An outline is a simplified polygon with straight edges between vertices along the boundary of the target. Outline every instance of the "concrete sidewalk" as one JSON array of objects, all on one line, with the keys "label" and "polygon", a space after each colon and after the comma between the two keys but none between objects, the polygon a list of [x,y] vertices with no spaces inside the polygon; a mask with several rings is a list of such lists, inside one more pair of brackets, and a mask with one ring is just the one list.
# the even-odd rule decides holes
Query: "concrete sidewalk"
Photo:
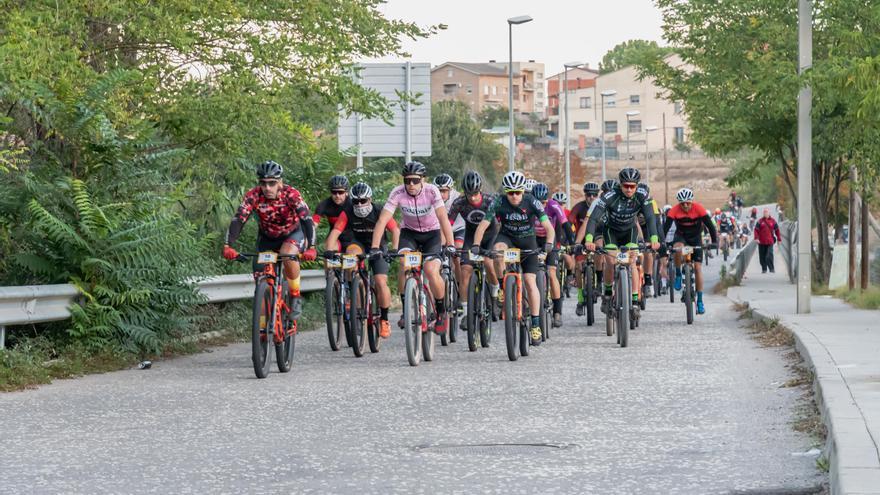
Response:
[{"label": "concrete sidewalk", "polygon": [[830,461],[831,494],[880,494],[880,359],[880,311],[860,310],[830,296],[813,296],[811,302],[812,314],[796,315],[796,287],[788,282],[782,259],[777,250],[775,259],[779,260],[776,273],[761,274],[757,255],[752,261],[740,286],[728,288],[728,297],[736,302],[747,303],[756,316],[767,319],[778,318],[783,325],[794,332],[799,353],[811,366],[816,378],[814,385],[817,403],[828,431],[828,438],[824,452]]}]

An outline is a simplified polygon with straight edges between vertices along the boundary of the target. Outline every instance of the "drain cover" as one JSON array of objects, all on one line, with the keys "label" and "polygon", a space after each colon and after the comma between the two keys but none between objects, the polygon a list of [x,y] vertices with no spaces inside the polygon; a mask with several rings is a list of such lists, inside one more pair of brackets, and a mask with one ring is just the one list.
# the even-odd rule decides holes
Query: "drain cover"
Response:
[{"label": "drain cover", "polygon": [[568,444],[557,444],[537,443],[533,444],[521,443],[507,443],[503,444],[472,444],[450,445],[428,445],[415,447],[415,451],[422,453],[453,454],[491,455],[502,454],[529,454],[543,452],[551,452],[574,448],[576,445]]}]

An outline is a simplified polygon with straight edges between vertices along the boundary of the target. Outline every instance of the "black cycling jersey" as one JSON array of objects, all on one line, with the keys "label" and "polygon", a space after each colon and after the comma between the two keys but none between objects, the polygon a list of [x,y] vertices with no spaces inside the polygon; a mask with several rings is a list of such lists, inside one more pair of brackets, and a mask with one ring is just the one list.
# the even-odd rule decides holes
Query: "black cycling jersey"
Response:
[{"label": "black cycling jersey", "polygon": [[[367,247],[371,246],[374,231],[383,207],[383,205],[372,202],[372,210],[367,216],[362,218],[357,216],[354,212],[353,206],[350,202],[345,205],[344,213],[345,215],[345,226],[343,233],[347,233],[356,241],[360,244]],[[383,233],[383,244],[387,237]],[[388,225],[393,225],[393,219]]]},{"label": "black cycling jersey", "polygon": [[652,204],[648,199],[647,191],[643,188],[638,188],[631,198],[627,198],[618,185],[612,190],[596,199],[587,227],[587,239],[592,240],[596,233],[600,221],[604,219],[608,230],[616,232],[622,232],[634,229],[637,221],[637,216],[640,211],[646,219],[647,231],[643,233],[647,239],[654,242],[659,238]]},{"label": "black cycling jersey", "polygon": [[[316,228],[320,223],[320,218],[325,216],[329,224],[329,228],[332,229],[340,214],[352,205],[350,198],[346,198],[342,205],[338,205],[330,198],[326,198],[319,203],[316,208],[314,220]],[[352,232],[347,230],[340,235],[339,239],[344,245],[352,240]]]},{"label": "black cycling jersey", "polygon": [[497,197],[492,194],[482,193],[481,203],[477,205],[472,205],[466,196],[462,195],[455,199],[452,204],[448,215],[450,222],[454,222],[459,215],[465,220],[466,235],[472,236],[478,226],[485,218],[490,207]]},{"label": "black cycling jersey", "polygon": [[491,205],[487,214],[489,223],[498,223],[500,227],[500,232],[510,237],[523,238],[535,235],[533,220],[537,218],[540,222],[548,219],[541,203],[530,194],[524,194],[519,206],[512,206],[505,195],[497,197]]},{"label": "black cycling jersey", "polygon": [[732,220],[729,217],[725,216],[718,222],[718,228],[721,233],[729,233],[727,234],[733,233],[734,229],[734,225]]},{"label": "black cycling jersey", "polygon": [[575,230],[579,229],[584,220],[587,215],[590,208],[590,204],[587,204],[586,200],[582,200],[574,205],[568,216],[568,221],[574,226]]}]

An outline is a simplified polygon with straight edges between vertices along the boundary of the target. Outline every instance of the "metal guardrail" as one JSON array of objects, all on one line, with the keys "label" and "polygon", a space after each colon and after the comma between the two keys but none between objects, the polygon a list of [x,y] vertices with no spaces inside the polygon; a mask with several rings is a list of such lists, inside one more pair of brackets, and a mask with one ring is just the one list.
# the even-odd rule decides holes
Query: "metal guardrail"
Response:
[{"label": "metal guardrail", "polygon": [[[5,347],[6,326],[39,323],[63,320],[71,317],[69,307],[76,302],[81,293],[71,283],[70,284],[44,285],[0,287],[0,349]],[[254,290],[254,280],[252,274],[240,274],[211,277],[198,283],[199,289],[207,298],[207,303],[213,303],[252,298]],[[321,290],[325,287],[324,270],[302,270],[301,275],[301,291],[305,292]]]},{"label": "metal guardrail", "polygon": [[748,241],[746,245],[738,252],[731,263],[730,262],[729,272],[737,284],[740,284],[743,276],[749,265],[754,254],[757,249],[757,242],[753,239]]}]

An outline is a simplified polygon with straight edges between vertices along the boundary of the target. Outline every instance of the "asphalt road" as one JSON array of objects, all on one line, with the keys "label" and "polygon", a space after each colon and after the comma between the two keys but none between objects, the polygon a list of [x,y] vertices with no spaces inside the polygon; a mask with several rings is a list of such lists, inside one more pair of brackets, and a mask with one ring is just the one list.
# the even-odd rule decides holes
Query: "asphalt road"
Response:
[{"label": "asphalt road", "polygon": [[557,330],[551,340],[517,362],[507,361],[500,322],[491,348],[469,353],[464,342],[438,349],[435,361],[414,368],[407,365],[401,332],[397,331],[378,354],[355,359],[348,350],[330,352],[324,331],[299,334],[294,372],[256,380],[251,367],[249,344],[232,345],[194,356],[154,363],[152,370],[131,370],[60,381],[37,390],[0,395],[0,493],[595,493],[700,494],[787,489],[795,493],[823,482],[813,457],[792,455],[810,450],[813,441],[790,427],[801,390],[779,387],[791,376],[780,351],[760,347],[745,334],[725,298],[706,295],[708,314],[685,326],[683,305],[653,300],[625,350],[604,334],[603,319],[593,328],[574,315],[572,299],[566,305],[566,327]]}]

